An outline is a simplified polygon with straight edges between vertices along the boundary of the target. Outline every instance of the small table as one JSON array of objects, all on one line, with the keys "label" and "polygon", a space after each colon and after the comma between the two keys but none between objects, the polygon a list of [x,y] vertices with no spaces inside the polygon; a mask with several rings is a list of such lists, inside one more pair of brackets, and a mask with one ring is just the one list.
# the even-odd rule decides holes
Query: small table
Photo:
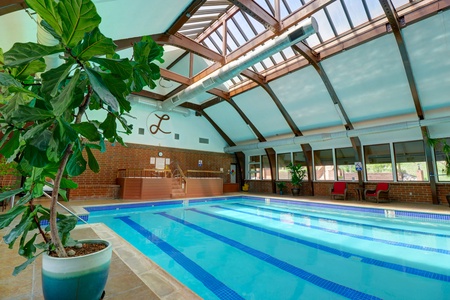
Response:
[{"label": "small table", "polygon": [[357,200],[360,201],[364,200],[364,192],[365,188],[357,187],[359,188],[355,188],[355,189],[357,196]]}]

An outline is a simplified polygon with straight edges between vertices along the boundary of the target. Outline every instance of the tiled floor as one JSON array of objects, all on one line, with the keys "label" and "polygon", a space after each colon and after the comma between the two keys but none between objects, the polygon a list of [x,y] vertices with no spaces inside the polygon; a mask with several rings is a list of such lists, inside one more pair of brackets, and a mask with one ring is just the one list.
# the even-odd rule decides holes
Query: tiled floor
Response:
[{"label": "tiled floor", "polygon": [[[109,278],[107,283],[105,299],[167,299],[199,299],[199,297],[189,290],[129,244],[103,224],[95,224],[93,225],[82,225],[73,232],[73,237],[77,239],[98,237],[112,241],[114,248]],[[41,284],[40,267],[41,261],[39,259],[16,277],[11,276],[13,268],[24,260],[16,254],[16,250],[10,250],[1,239],[0,244],[0,299],[20,300],[25,299],[43,299]],[[312,197],[297,197],[292,199],[300,200],[338,203],[344,205],[357,205],[391,209],[396,209],[439,213],[450,214],[450,207],[443,205],[436,205],[417,203],[375,203],[355,201],[332,201],[324,198]],[[67,205],[72,210],[79,211],[79,206],[126,203],[131,201],[117,200],[85,200],[70,202],[71,206]],[[9,231],[0,229],[1,238]],[[278,195],[271,194],[265,196],[278,197]],[[292,198],[287,195],[282,198]],[[41,200],[44,202],[49,200]]]}]

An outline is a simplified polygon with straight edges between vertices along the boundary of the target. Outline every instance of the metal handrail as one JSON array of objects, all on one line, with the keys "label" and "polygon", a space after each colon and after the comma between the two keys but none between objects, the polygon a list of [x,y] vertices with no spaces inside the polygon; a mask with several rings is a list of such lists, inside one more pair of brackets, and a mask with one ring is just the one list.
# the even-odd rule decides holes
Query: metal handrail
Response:
[{"label": "metal handrail", "polygon": [[[69,209],[57,201],[56,203],[69,213],[73,216],[74,216],[78,219],[82,221],[84,223],[88,225],[90,225],[90,224],[77,215]],[[45,192],[44,191],[44,195],[49,198],[51,199],[52,197],[48,194]]]}]

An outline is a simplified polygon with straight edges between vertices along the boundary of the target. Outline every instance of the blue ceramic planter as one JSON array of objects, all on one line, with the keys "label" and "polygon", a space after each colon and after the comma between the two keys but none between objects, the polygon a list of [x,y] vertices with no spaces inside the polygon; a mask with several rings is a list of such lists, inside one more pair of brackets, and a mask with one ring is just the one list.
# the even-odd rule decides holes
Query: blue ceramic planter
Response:
[{"label": "blue ceramic planter", "polygon": [[109,245],[101,251],[87,255],[78,257],[60,258],[51,257],[44,253],[42,264],[42,282],[44,297],[47,300],[58,300],[62,299],[69,300],[99,300],[101,296],[107,281],[112,253],[112,244],[104,240],[81,240],[80,243],[103,243]]}]

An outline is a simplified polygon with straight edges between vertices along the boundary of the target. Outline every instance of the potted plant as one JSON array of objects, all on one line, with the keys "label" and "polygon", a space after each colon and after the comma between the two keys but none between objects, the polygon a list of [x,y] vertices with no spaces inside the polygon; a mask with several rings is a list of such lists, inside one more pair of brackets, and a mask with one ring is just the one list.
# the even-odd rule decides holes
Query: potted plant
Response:
[{"label": "potted plant", "polygon": [[298,196],[300,192],[300,187],[302,184],[303,180],[306,175],[306,171],[302,168],[301,164],[297,164],[295,165],[291,162],[287,167],[291,174],[291,182],[293,187],[292,189],[292,193],[294,196]]},{"label": "potted plant", "polygon": [[[3,135],[0,140],[0,153],[9,162],[15,161],[18,170],[26,179],[20,188],[2,193],[0,199],[6,199],[20,193],[24,195],[6,214],[0,215],[0,229],[7,227],[18,217],[20,222],[3,239],[11,247],[18,240],[19,253],[28,260],[13,271],[14,275],[21,271],[39,255],[43,253],[57,255],[57,259],[43,259],[43,264],[51,260],[51,265],[71,259],[66,257],[76,253],[78,248],[106,248],[111,257],[111,247],[107,241],[76,243],[70,237],[70,233],[77,223],[77,218],[56,213],[59,197],[67,201],[66,189],[76,188],[77,184],[70,178],[82,174],[88,165],[93,172],[99,172],[99,166],[94,154],[95,150],[106,151],[105,141],[124,143],[118,132],[131,133],[132,127],[125,118],[132,106],[126,98],[131,92],[140,91],[144,86],[155,87],[155,82],[160,76],[160,71],[154,60],[162,62],[163,48],[147,36],[133,45],[133,59],[122,58],[115,52],[116,46],[112,39],[106,37],[98,30],[101,20],[92,1],[26,0],[27,5],[36,12],[41,20],[40,24],[56,41],[55,45],[45,45],[34,43],[16,43],[7,53],[0,49],[0,126]],[[96,270],[97,275],[87,275],[89,284],[81,285],[81,291],[88,291],[92,283],[100,285],[106,282],[104,270],[109,268],[108,258],[93,259],[90,253],[87,258],[89,262],[101,263]],[[43,266],[44,295],[55,293],[46,291],[46,287],[59,288],[56,294],[58,299],[68,299],[69,287],[54,277],[46,278],[47,267]],[[51,203],[49,207],[34,203],[33,199],[43,196],[43,186],[53,187]],[[73,262],[66,266],[58,267],[62,272],[85,273],[85,270],[73,270],[72,266],[81,264]],[[54,66],[47,66],[46,59],[51,55],[57,55],[62,61]],[[95,293],[83,299],[99,299],[100,295]],[[95,281],[89,276],[102,277]],[[66,251],[67,246],[72,246],[71,251]],[[49,226],[41,225],[48,221]]]},{"label": "potted plant", "polygon": [[[445,167],[445,173],[448,177],[450,174],[450,146],[445,139],[436,138],[431,138],[427,135],[427,140],[428,144],[434,148],[438,147],[439,145],[441,148],[441,150],[444,155]],[[446,197],[447,202],[450,208],[450,194],[447,194]]]},{"label": "potted plant", "polygon": [[283,194],[283,191],[286,187],[286,183],[282,181],[278,181],[277,183],[276,181],[276,185],[278,188],[280,196],[281,195]]}]

